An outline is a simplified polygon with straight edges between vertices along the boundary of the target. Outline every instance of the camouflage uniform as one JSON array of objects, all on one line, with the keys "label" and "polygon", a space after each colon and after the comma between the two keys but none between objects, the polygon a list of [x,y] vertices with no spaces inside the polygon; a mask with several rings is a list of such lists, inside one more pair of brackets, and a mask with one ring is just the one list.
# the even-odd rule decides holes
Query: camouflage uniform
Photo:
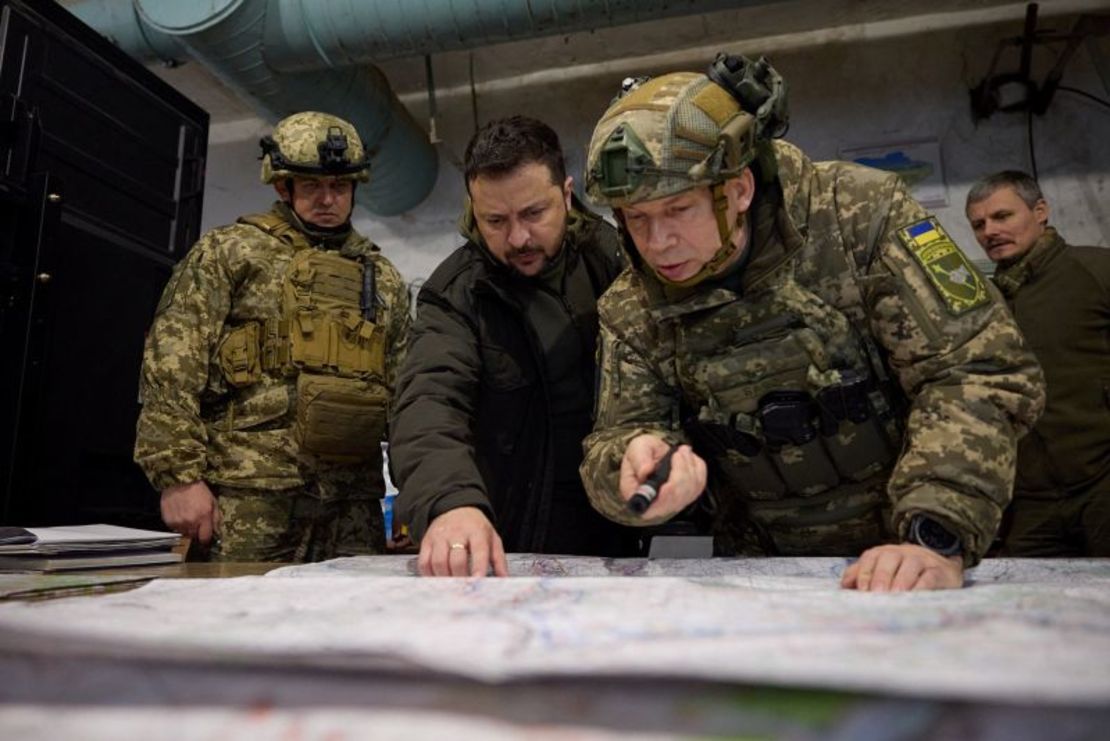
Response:
[{"label": "camouflage uniform", "polygon": [[[286,204],[278,201],[269,213],[243,217],[235,224],[208,231],[177,266],[160,300],[145,348],[141,390],[144,403],[138,425],[135,458],[157,490],[203,480],[218,498],[224,526],[212,557],[234,560],[317,560],[341,554],[382,551],[384,544],[379,498],[383,493],[381,451],[387,411],[383,402],[361,422],[368,438],[361,453],[339,462],[305,451],[295,435],[298,406],[298,372],[288,361],[288,321],[283,318],[283,292],[291,282],[290,265],[303,250],[324,251],[374,269],[376,302],[375,322],[359,325],[360,332],[384,345],[384,361],[379,369],[348,379],[384,400],[394,384],[395,372],[404,355],[410,321],[408,289],[399,273],[371,242],[352,229],[327,235],[305,227]],[[229,346],[247,336],[251,361],[238,368]]]},{"label": "camouflage uniform", "polygon": [[[716,530],[742,552],[791,555],[854,555],[867,547],[905,538],[912,516],[923,513],[960,537],[966,563],[977,563],[991,543],[1013,486],[1015,440],[1035,421],[1043,403],[1042,374],[993,288],[968,263],[894,175],[843,162],[813,163],[791,144],[776,142],[763,151],[746,264],[736,277],[688,286],[664,284],[640,259],[626,238],[634,262],[599,301],[601,386],[595,431],[586,441],[582,475],[594,506],[613,520],[648,526],[656,521],[629,513],[618,491],[619,464],[630,441],[639,434],[655,434],[674,444],[689,442],[710,462]],[[804,412],[806,418],[783,440],[767,400],[787,400],[777,408]],[[590,153],[594,163],[605,135],[603,118]],[[943,250],[933,255],[921,247],[934,237]],[[669,104],[657,98],[643,109],[658,111]]]}]

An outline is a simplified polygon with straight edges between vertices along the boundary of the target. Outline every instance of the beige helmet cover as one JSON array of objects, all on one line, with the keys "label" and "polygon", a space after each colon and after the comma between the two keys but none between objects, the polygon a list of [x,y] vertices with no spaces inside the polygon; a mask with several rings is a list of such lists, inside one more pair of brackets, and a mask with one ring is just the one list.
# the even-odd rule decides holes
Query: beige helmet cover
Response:
[{"label": "beige helmet cover", "polygon": [[[588,150],[586,193],[593,203],[614,208],[667,196],[701,185],[710,185],[736,175],[754,158],[754,151],[737,152],[745,162],[728,162],[722,135],[729,124],[749,119],[733,96],[700,73],[678,72],[647,80],[615,101],[595,127]],[[627,191],[618,193],[603,162],[606,148],[619,127],[625,133],[631,132],[650,159],[643,164],[645,169]]]},{"label": "beige helmet cover", "polygon": [[678,72],[648,80],[615,101],[596,126],[588,150],[586,194],[593,203],[616,208],[665,197],[699,186],[711,186],[722,246],[698,273],[678,283],[659,276],[665,282],[684,286],[696,284],[717,271],[739,248],[732,242],[739,223],[729,223],[726,216],[727,204],[721,185],[726,179],[739,176],[755,157],[754,118],[742,110],[735,97],[700,73]]},{"label": "beige helmet cover", "polygon": [[369,178],[369,162],[362,142],[356,129],[348,122],[334,115],[313,111],[307,111],[294,114],[280,121],[275,127],[272,136],[261,139],[262,153],[261,182],[268,184],[291,177],[336,177],[366,182]]}]

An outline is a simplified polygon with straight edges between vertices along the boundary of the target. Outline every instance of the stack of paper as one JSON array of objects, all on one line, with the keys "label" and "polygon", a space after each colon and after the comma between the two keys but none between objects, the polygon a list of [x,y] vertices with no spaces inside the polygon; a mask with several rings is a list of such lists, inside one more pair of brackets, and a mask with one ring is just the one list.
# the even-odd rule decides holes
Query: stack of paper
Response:
[{"label": "stack of paper", "polygon": [[180,562],[183,555],[170,550],[181,540],[179,534],[100,524],[76,526],[36,528],[3,528],[0,532],[0,570],[49,571]]}]

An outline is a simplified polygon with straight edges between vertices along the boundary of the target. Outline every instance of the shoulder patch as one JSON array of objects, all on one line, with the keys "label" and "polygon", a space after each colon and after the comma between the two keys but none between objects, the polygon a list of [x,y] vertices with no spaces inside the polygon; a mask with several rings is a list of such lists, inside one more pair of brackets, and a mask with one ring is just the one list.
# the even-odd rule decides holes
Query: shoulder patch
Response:
[{"label": "shoulder patch", "polygon": [[896,230],[898,238],[924,270],[934,288],[952,315],[959,315],[990,302],[990,295],[981,274],[976,270],[934,217],[930,217]]},{"label": "shoulder patch", "polygon": [[183,270],[184,259],[175,266],[169,279],[164,287],[155,311],[156,316],[161,314],[167,310],[173,305]]}]

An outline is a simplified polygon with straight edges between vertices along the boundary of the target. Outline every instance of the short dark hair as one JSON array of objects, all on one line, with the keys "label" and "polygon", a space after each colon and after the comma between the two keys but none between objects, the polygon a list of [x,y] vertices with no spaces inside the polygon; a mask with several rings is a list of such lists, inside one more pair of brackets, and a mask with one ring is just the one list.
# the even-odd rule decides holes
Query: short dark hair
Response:
[{"label": "short dark hair", "polygon": [[524,164],[536,162],[547,166],[554,184],[561,187],[566,178],[566,167],[558,136],[548,125],[536,119],[519,115],[490,121],[476,132],[466,148],[464,174],[468,189],[471,182],[479,176],[499,177],[507,174]]},{"label": "short dark hair", "polygon": [[1039,201],[1044,200],[1043,194],[1036,180],[1026,172],[1015,170],[1005,170],[982,178],[973,184],[968,194],[965,208],[989,197],[1002,187],[1012,187],[1016,193],[1030,209],[1034,208]]}]

